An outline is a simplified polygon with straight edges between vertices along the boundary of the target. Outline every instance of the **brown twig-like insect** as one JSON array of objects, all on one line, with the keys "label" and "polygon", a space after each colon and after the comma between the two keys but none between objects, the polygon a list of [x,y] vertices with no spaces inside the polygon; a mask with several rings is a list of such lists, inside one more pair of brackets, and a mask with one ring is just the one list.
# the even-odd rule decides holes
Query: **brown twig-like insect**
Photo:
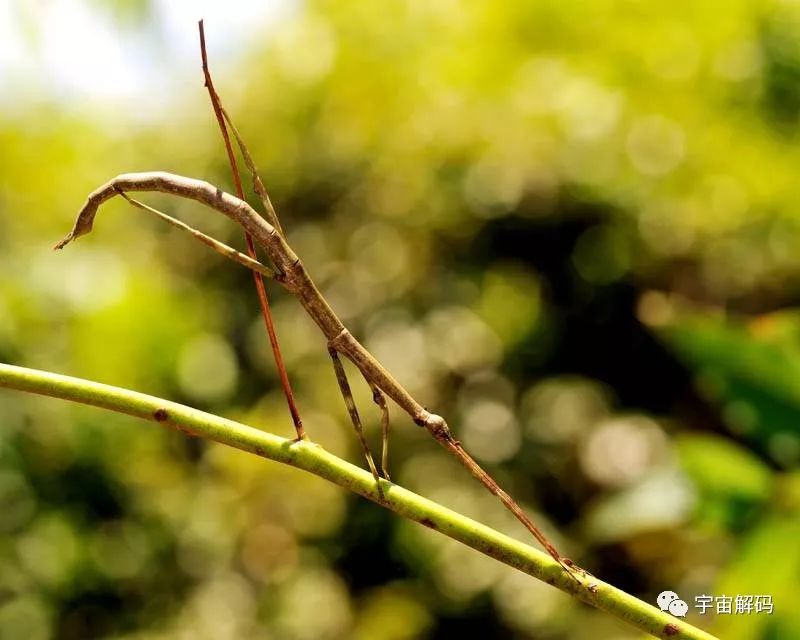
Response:
[{"label": "brown twig-like insect", "polygon": [[519,519],[547,551],[569,571],[564,559],[509,495],[478,465],[453,436],[444,418],[425,409],[413,397],[347,329],[321,294],[298,257],[281,234],[246,202],[204,181],[163,172],[124,174],[117,176],[91,193],[81,209],[72,230],[54,248],[61,249],[72,241],[90,232],[99,207],[114,196],[122,195],[138,206],[149,211],[154,210],[126,195],[131,192],[159,192],[197,201],[225,215],[246,229],[265,250],[274,266],[274,270],[261,264],[253,265],[250,258],[170,218],[170,222],[198,237],[224,255],[279,282],[296,297],[327,339],[330,350],[343,354],[357,367],[379,397],[384,393],[394,400],[418,425],[426,428],[437,441],[460,460],[462,464]]},{"label": "brown twig-like insect", "polygon": [[[387,462],[388,410],[383,394],[387,395],[412,418],[416,424],[427,429],[432,436],[467,468],[469,472],[506,506],[544,548],[575,580],[579,581],[572,564],[562,556],[518,505],[477,463],[453,436],[444,418],[427,410],[415,399],[347,329],[322,295],[282,233],[277,216],[242,138],[216,96],[214,103],[235,137],[253,179],[254,189],[261,199],[271,221],[265,220],[243,199],[224,192],[208,182],[163,172],[131,173],[117,176],[90,194],[80,211],[72,229],[54,248],[61,249],[73,240],[90,232],[99,206],[119,194],[139,208],[152,212],[200,240],[223,255],[262,275],[267,275],[281,284],[294,295],[325,336],[340,388],[369,465],[379,488],[388,480]],[[265,250],[273,267],[268,267],[224,244],[130,197],[129,192],[162,192],[202,203],[234,220]],[[343,355],[356,366],[372,389],[374,401],[382,411],[383,450],[380,463],[386,480],[382,480],[361,432],[361,422],[350,392],[339,354]]]}]

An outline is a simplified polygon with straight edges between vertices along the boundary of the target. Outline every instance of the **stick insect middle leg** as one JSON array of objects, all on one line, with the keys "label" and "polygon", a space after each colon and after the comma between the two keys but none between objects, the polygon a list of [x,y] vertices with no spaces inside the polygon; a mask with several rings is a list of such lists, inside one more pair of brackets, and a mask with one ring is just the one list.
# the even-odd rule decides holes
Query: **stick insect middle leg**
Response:
[{"label": "stick insect middle leg", "polygon": [[352,393],[346,374],[344,367],[338,353],[334,347],[329,345],[328,351],[332,361],[340,391],[343,397],[354,428],[361,445],[362,450],[375,481],[381,498],[383,498],[383,492],[380,483],[380,475],[375,464],[371,451],[364,435],[361,420],[353,398]]},{"label": "stick insect middle leg", "polygon": [[388,407],[384,395],[376,384],[370,379],[365,377],[371,389],[374,403],[380,408],[381,412],[382,442],[381,469],[383,476],[387,481],[391,481],[388,468],[389,425],[389,416]]}]

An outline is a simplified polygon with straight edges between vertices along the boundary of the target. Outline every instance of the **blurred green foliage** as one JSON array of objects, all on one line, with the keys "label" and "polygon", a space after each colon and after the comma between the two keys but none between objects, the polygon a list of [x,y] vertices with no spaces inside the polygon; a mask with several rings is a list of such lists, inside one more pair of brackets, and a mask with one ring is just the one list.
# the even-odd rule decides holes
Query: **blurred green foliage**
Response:
[{"label": "blurred green foliage", "polygon": [[[318,2],[299,7],[268,28],[237,67],[214,66],[218,88],[256,157],[294,248],[347,324],[423,402],[447,417],[464,444],[532,512],[562,550],[597,575],[651,602],[661,590],[674,590],[690,603],[689,620],[727,639],[799,638],[800,426],[799,206],[800,10],[791,3],[489,2]],[[528,578],[302,474],[96,410],[4,392],[0,396],[0,638],[452,638],[638,638],[618,623]],[[284,435],[292,433],[248,274],[119,201],[104,207],[93,235],[58,255],[50,251],[89,191],[119,172],[160,169],[205,178],[230,190],[227,167],[198,71],[189,94],[149,97],[165,104],[157,122],[136,119],[139,106],[68,108],[54,98],[0,113],[0,359],[91,378],[187,402]],[[360,459],[320,336],[294,300],[272,286],[276,323],[310,437],[336,453]],[[393,477],[405,485],[525,540],[517,523],[419,430],[393,409]],[[701,595],[772,594],[774,614],[699,615],[692,603]],[[152,196],[148,201],[240,247],[240,231],[193,205]],[[153,3],[121,2],[113,12],[120,30],[159,31]],[[368,391],[352,377],[374,443],[379,429]]]}]

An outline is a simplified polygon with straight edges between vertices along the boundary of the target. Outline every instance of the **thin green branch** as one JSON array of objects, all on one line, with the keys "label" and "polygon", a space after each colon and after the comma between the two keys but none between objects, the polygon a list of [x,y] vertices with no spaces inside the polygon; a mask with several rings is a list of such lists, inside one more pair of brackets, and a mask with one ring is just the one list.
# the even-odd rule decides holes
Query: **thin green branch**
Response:
[{"label": "thin green branch", "polygon": [[310,472],[371,500],[404,517],[427,526],[484,554],[545,582],[658,638],[673,640],[715,640],[713,636],[587,574],[578,582],[548,555],[390,482],[381,479],[382,497],[371,474],[327,452],[320,446],[311,442],[290,440],[207,413],[145,394],[81,379],[0,363],[0,387],[55,397],[112,410],[159,423],[192,435],[205,438]]}]

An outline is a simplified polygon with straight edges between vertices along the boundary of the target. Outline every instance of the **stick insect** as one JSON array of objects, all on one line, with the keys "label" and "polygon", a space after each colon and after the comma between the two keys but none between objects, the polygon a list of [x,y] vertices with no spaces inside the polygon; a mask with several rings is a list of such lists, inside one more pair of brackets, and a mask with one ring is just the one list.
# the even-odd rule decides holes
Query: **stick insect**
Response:
[{"label": "stick insect", "polygon": [[[261,275],[270,277],[295,296],[325,337],[337,380],[364,454],[383,500],[389,499],[385,491],[391,487],[388,471],[388,450],[389,414],[384,394],[393,400],[418,426],[423,427],[479,481],[504,504],[553,558],[580,584],[574,564],[562,555],[509,495],[476,462],[453,435],[445,419],[422,406],[347,329],[323,296],[286,239],[273,206],[245,143],[216,96],[215,102],[223,119],[233,133],[258,195],[270,220],[265,219],[242,198],[232,195],[205,181],[163,172],[128,173],[117,176],[91,193],[80,210],[72,229],[54,248],[61,249],[74,240],[90,232],[100,205],[119,195],[135,206],[154,214],[194,237],[224,256]],[[131,192],[159,192],[196,201],[226,216],[241,226],[266,252],[272,266],[263,265],[252,255],[245,255],[178,220],[131,197]],[[372,390],[373,399],[380,409],[383,440],[380,474],[364,437],[360,418],[352,396],[340,354],[354,364]],[[298,429],[298,438],[305,435]]]}]

